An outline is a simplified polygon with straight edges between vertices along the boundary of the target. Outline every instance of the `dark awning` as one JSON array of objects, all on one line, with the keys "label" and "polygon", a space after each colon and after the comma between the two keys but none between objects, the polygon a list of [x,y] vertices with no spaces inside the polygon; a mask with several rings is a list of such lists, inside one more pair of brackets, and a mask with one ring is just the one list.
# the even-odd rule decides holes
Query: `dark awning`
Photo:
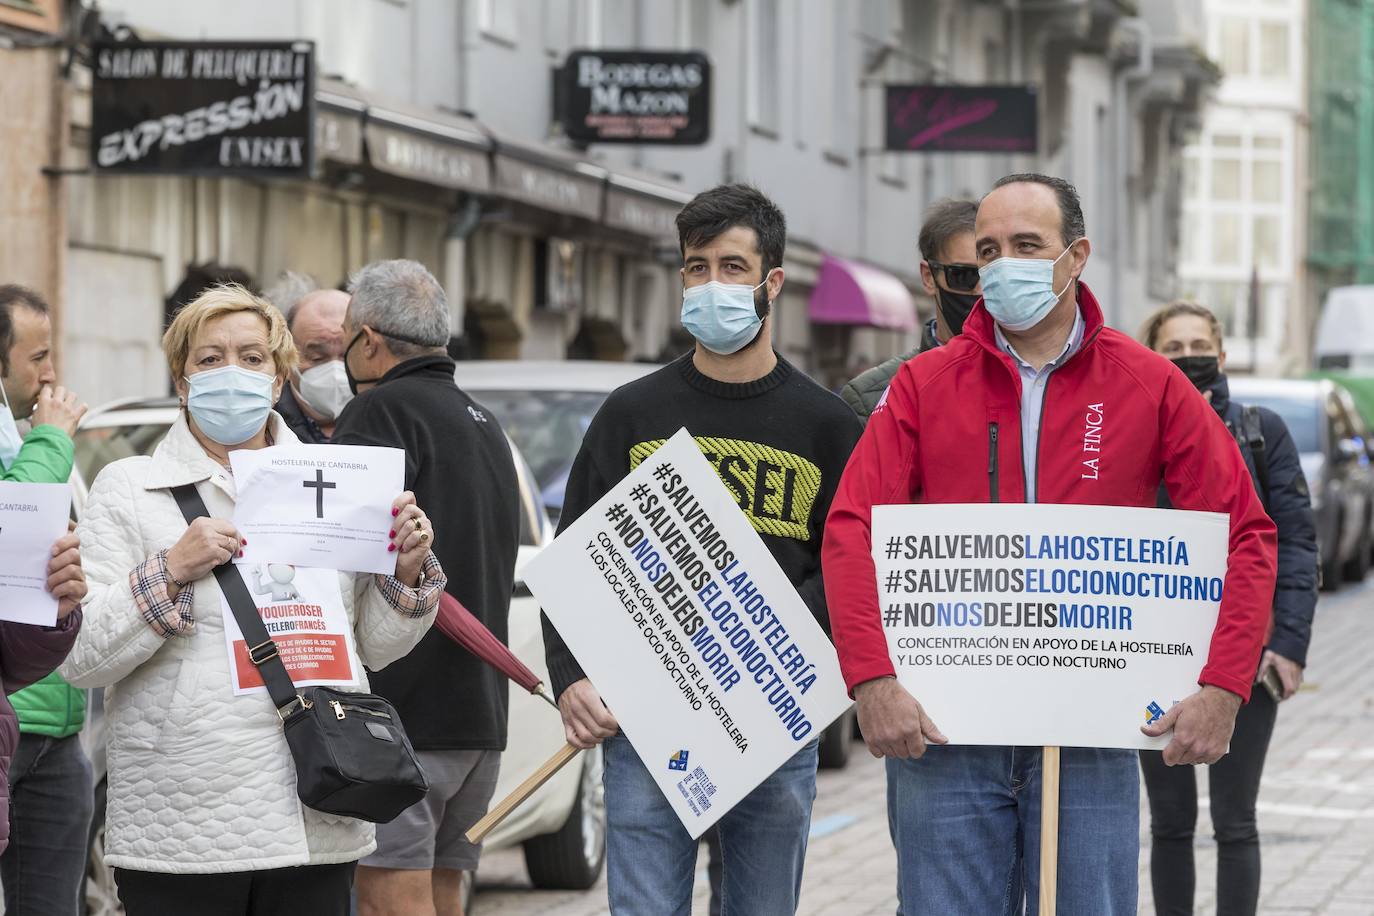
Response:
[{"label": "dark awning", "polygon": [[526,145],[498,138],[495,147],[494,193],[544,209],[597,221],[601,219],[603,195],[607,174],[606,170],[570,154],[547,147]]},{"label": "dark awning", "polygon": [[374,168],[396,176],[439,186],[478,193],[488,193],[492,186],[490,159],[491,141],[474,120],[457,115],[374,102],[369,105],[365,130],[368,158]]},{"label": "dark awning", "polygon": [[316,83],[315,158],[350,165],[360,165],[363,161],[363,125],[368,105],[365,97],[355,89],[340,81],[322,78]]},{"label": "dark awning", "polygon": [[604,223],[610,227],[663,241],[676,241],[677,236],[675,219],[682,208],[692,197],[678,186],[670,186],[663,180],[616,172],[612,172],[607,180],[605,214]]}]

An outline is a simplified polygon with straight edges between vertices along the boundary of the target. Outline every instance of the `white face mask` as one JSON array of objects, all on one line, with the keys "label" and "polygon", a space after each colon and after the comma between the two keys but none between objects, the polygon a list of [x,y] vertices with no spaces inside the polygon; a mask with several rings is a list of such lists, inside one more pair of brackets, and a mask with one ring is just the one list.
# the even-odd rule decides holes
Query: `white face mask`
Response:
[{"label": "white face mask", "polygon": [[327,421],[336,419],[353,396],[349,384],[343,360],[332,360],[297,373],[296,390],[308,406]]},{"label": "white face mask", "polygon": [[3,400],[3,413],[0,417],[0,463],[6,471],[10,468],[18,454],[23,442],[23,438],[19,431],[9,403],[7,394],[0,384],[0,396]]}]

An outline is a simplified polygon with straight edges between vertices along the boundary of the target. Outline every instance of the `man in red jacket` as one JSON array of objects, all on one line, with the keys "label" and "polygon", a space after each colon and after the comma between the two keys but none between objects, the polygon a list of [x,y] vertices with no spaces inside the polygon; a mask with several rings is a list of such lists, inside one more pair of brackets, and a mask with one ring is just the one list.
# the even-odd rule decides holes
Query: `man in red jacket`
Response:
[{"label": "man in red jacket", "polygon": [[[1276,565],[1274,525],[1264,513],[1234,439],[1180,370],[1105,324],[1098,302],[1080,278],[1091,252],[1076,191],[1061,179],[1026,173],[1001,179],[979,206],[974,239],[984,294],[957,338],[904,364],[875,410],[842,478],[824,531],[823,568],[834,639],[870,752],[887,760],[889,816],[899,867],[902,913],[1019,913],[1025,899],[1033,915],[1038,897],[1040,748],[952,745],[895,677],[880,616],[871,544],[871,508],[877,504],[1019,502],[1152,506],[1162,480],[1177,507],[1230,515],[1228,565],[1220,613],[1198,689],[1146,732],[1174,735],[1163,756],[1169,764],[1213,763],[1225,753],[1238,707],[1248,698],[1268,625]],[[1135,914],[1137,905],[1138,779],[1134,750],[1064,748],[1062,770],[1058,904],[1063,913]]]}]

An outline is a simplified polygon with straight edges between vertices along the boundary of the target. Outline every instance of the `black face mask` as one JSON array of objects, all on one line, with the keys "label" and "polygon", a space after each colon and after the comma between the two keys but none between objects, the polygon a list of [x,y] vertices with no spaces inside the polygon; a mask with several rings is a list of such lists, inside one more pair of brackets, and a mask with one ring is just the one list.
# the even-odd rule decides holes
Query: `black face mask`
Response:
[{"label": "black face mask", "polygon": [[1212,386],[1220,376],[1219,357],[1215,356],[1188,356],[1175,358],[1171,360],[1200,391],[1205,390]]},{"label": "black face mask", "polygon": [[977,293],[964,293],[952,292],[937,286],[938,306],[951,335],[956,336],[961,333],[965,321],[981,295]]},{"label": "black face mask", "polygon": [[354,396],[358,395],[358,385],[363,384],[373,384],[380,380],[380,377],[371,379],[359,379],[354,376],[348,362],[348,354],[359,339],[365,334],[360,330],[349,343],[345,349],[342,356],[347,382],[351,392]]}]

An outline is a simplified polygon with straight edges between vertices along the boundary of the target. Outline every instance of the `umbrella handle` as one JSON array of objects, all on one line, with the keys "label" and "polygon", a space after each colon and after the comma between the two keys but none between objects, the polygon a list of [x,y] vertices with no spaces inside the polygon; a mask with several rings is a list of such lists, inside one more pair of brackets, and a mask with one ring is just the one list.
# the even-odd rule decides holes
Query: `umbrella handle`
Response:
[{"label": "umbrella handle", "polygon": [[542,682],[537,684],[531,693],[543,699],[556,710],[561,711],[557,702],[549,692]]},{"label": "umbrella handle", "polygon": [[474,845],[481,843],[486,836],[556,773],[579,753],[579,749],[570,744],[566,744],[496,805],[466,833],[467,840]]}]

